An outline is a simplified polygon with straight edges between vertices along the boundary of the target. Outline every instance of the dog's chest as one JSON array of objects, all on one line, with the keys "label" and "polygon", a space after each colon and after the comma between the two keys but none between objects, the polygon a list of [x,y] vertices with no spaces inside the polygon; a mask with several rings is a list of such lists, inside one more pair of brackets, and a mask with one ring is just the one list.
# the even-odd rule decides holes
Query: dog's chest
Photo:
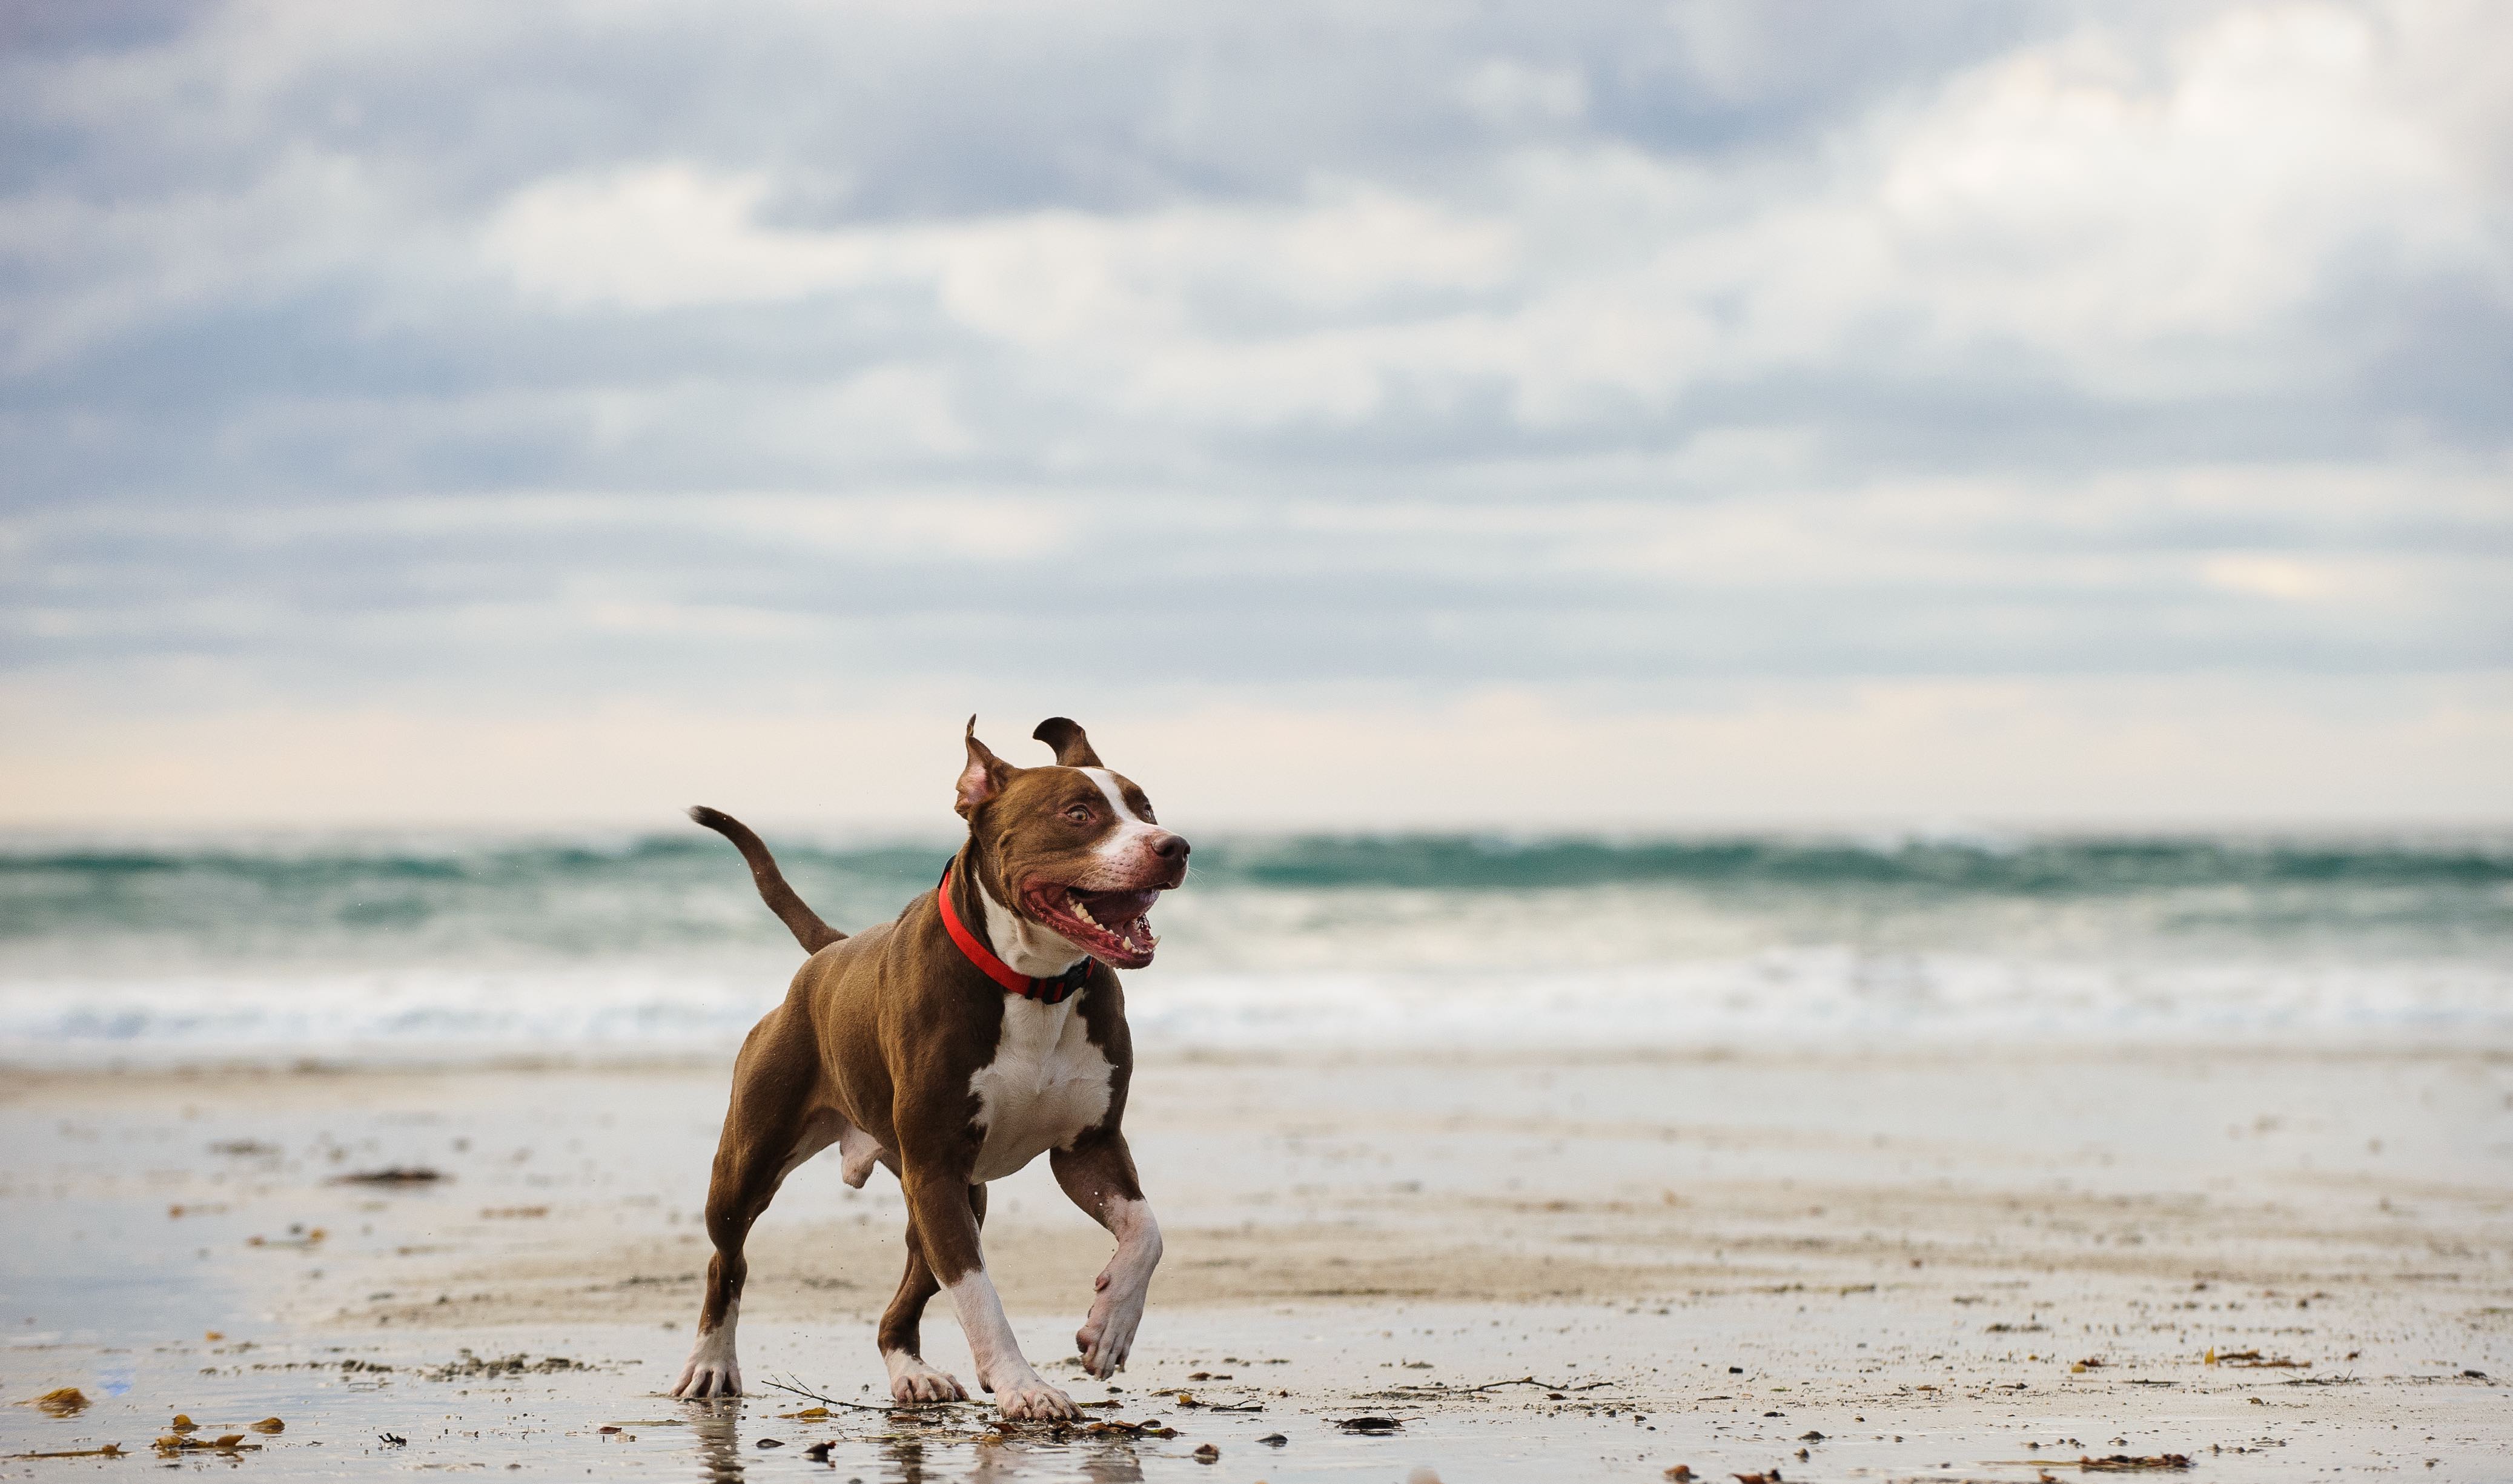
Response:
[{"label": "dog's chest", "polygon": [[1019,1169],[1048,1149],[1061,1146],[1105,1118],[1111,1095],[1112,1066],[1100,1049],[1090,1041],[1075,998],[1053,1006],[1025,999],[1007,999],[1002,1031],[994,1058],[973,1075],[970,1087],[978,1100],[982,1141],[974,1178],[981,1182],[1002,1178]]}]

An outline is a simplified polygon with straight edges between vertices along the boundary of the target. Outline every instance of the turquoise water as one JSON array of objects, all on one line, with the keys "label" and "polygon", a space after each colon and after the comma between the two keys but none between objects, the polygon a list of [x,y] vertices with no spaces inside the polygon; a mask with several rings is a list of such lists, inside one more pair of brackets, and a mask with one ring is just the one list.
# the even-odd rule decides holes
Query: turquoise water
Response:
[{"label": "turquoise water", "polygon": [[[1190,884],[1157,910],[1161,961],[1132,980],[1136,1022],[1152,1036],[1224,1046],[1393,1033],[1476,1044],[1690,1044],[1799,1034],[1948,1038],[2513,1034],[2513,840],[2481,837],[1880,838],[1739,836],[1636,840],[1416,836],[1204,840]],[[15,1062],[329,1056],[612,1055],[729,1044],[778,993],[797,956],[728,845],[693,828],[684,835],[552,840],[274,838],[164,844],[20,840],[0,848],[0,1057]],[[845,928],[885,919],[932,882],[950,842],[854,844],[771,839],[798,890]]]}]

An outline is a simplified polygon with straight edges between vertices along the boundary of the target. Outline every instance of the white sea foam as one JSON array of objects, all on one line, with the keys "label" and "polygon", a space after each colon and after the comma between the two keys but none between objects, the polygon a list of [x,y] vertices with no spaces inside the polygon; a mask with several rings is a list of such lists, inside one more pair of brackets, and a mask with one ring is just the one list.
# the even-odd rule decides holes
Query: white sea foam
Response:
[{"label": "white sea foam", "polygon": [[[1198,849],[1199,872],[1159,909],[1161,963],[1127,980],[1135,1033],[1147,1046],[1219,1050],[1301,1047],[1650,1048],[1882,1042],[2513,1041],[2513,847],[2502,842],[2073,841],[1492,841],[1427,839],[1256,842]],[[20,1065],[723,1056],[781,994],[798,958],[727,846],[706,836],[607,846],[492,842],[459,848],[0,851],[0,1063]],[[881,921],[931,884],[944,848],[838,851],[786,850],[799,888],[842,926]]]},{"label": "white sea foam", "polygon": [[[1424,1046],[1472,1051],[1891,1043],[2318,1042],[2345,1038],[2513,1042],[2513,981],[2482,966],[2089,965],[1941,955],[1871,959],[1837,951],[1797,951],[1674,964],[1553,972],[1145,973],[1132,977],[1128,1011],[1140,1044],[1212,1051]],[[0,1063],[42,1066],[291,1062],[436,1063],[505,1059],[606,1060],[726,1056],[782,991],[782,978],[612,968],[485,972],[438,968],[348,974],[0,982]]]}]

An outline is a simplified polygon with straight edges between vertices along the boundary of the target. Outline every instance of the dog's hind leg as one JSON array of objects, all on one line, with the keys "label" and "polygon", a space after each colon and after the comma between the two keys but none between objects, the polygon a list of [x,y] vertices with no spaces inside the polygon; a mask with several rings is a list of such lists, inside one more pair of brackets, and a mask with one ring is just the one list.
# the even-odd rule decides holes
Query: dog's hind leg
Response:
[{"label": "dog's hind leg", "polygon": [[810,1105],[818,1075],[808,1023],[795,1020],[803,1034],[798,1039],[786,1027],[787,1013],[780,1007],[754,1028],[737,1062],[732,1096],[711,1174],[705,1213],[707,1229],[715,1250],[708,1266],[696,1342],[671,1394],[690,1398],[739,1395],[741,1384],[736,1350],[736,1330],[747,1263],[743,1253],[748,1232],[790,1171],[837,1138],[843,1122],[832,1110],[816,1114]]},{"label": "dog's hind leg", "polygon": [[[929,1263],[912,1217],[906,1234],[907,1261],[899,1287],[882,1317],[877,1339],[895,1399],[903,1402],[966,1400],[967,1391],[956,1379],[932,1366],[921,1357],[921,1318],[930,1301],[940,1289]],[[982,1226],[987,1194],[984,1184],[969,1185],[970,1206],[978,1223]]]}]

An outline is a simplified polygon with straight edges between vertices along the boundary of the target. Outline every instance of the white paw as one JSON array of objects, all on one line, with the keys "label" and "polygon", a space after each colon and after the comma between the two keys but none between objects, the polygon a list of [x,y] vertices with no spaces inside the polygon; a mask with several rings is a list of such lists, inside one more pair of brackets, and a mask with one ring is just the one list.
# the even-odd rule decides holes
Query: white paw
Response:
[{"label": "white paw", "polygon": [[993,1388],[1003,1417],[1016,1420],[1065,1421],[1081,1419],[1081,1412],[1066,1394],[1047,1383],[1033,1372],[1024,1380]]},{"label": "white paw", "polygon": [[731,1306],[716,1327],[699,1332],[670,1395],[682,1398],[729,1397],[741,1394],[742,1387],[736,1354],[736,1328],[738,1310],[738,1304]]},{"label": "white paw", "polygon": [[930,1366],[919,1357],[893,1351],[883,1356],[891,1374],[890,1390],[895,1400],[905,1403],[961,1401],[967,1399],[966,1390],[953,1377]]},{"label": "white paw", "polygon": [[1109,1288],[1103,1288],[1094,1303],[1083,1326],[1076,1332],[1076,1344],[1086,1372],[1102,1381],[1124,1368],[1144,1309],[1143,1294],[1137,1290],[1120,1299]]},{"label": "white paw", "polygon": [[719,1359],[694,1354],[685,1365],[670,1393],[673,1397],[693,1399],[740,1395],[742,1389],[738,1369],[734,1357],[728,1352]]}]

